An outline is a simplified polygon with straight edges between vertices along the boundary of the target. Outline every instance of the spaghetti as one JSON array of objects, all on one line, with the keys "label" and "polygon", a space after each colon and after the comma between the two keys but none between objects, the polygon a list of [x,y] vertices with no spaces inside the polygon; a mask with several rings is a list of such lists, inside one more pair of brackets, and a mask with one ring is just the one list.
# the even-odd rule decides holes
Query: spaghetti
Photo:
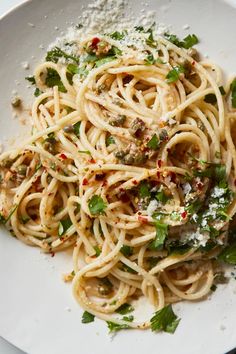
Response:
[{"label": "spaghetti", "polygon": [[195,50],[173,43],[170,36],[154,38],[150,30],[136,28],[134,39],[127,42],[128,33],[91,37],[76,44],[76,52],[69,55],[57,47],[49,53],[45,62],[37,66],[34,77],[38,95],[32,106],[32,135],[23,144],[0,155],[2,180],[0,196],[1,219],[16,237],[27,244],[37,246],[47,252],[56,252],[72,246],[74,270],[67,278],[73,280],[73,294],[81,306],[90,314],[114,324],[119,328],[149,328],[154,321],[137,322],[114,314],[121,306],[144,295],[157,310],[157,314],[169,304],[182,300],[196,300],[204,298],[211,290],[218,268],[216,258],[228,244],[229,220],[235,215],[236,205],[234,197],[236,158],[231,125],[236,115],[230,101],[230,87],[223,93],[221,71],[215,64],[197,60]]}]

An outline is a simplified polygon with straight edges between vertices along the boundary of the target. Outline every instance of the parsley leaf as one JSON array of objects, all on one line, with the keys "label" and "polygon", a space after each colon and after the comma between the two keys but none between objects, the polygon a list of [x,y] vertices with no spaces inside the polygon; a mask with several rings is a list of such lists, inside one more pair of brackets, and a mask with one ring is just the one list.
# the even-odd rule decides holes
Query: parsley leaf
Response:
[{"label": "parsley leaf", "polygon": [[236,108],[236,79],[234,79],[231,84],[230,86],[231,92],[231,99],[232,107],[235,108]]},{"label": "parsley leaf", "polygon": [[184,38],[183,41],[183,48],[188,49],[195,45],[199,43],[199,41],[196,35],[194,34],[190,35],[190,34]]},{"label": "parsley leaf", "polygon": [[163,204],[164,204],[168,201],[169,197],[165,194],[164,190],[159,190],[161,191],[158,191],[155,197],[155,198]]},{"label": "parsley leaf", "polygon": [[124,315],[134,311],[134,310],[133,306],[127,303],[125,303],[121,305],[116,311],[118,313],[122,315]]},{"label": "parsley leaf", "polygon": [[47,70],[47,75],[45,80],[45,84],[49,87],[51,87],[58,86],[58,90],[61,92],[67,92],[67,91],[62,82],[60,76],[57,72],[56,70],[49,68]]},{"label": "parsley leaf", "polygon": [[179,78],[180,74],[185,72],[185,70],[183,66],[179,65],[179,66],[174,67],[166,76],[167,83],[174,83],[179,80]]},{"label": "parsley leaf", "polygon": [[122,329],[127,329],[131,327],[125,324],[123,324],[121,325],[111,321],[107,321],[108,328],[110,332],[114,332],[118,331]]},{"label": "parsley leaf", "polygon": [[88,206],[91,214],[93,215],[97,215],[104,214],[105,208],[106,210],[107,205],[100,196],[96,195],[94,195],[89,201]]},{"label": "parsley leaf", "polygon": [[151,195],[150,191],[150,187],[148,183],[149,182],[143,181],[142,181],[139,186],[139,197],[144,199],[144,198],[148,197],[148,199]]},{"label": "parsley leaf", "polygon": [[116,40],[120,40],[124,39],[125,35],[125,34],[124,32],[120,32],[116,31],[110,34],[110,36],[111,38]]},{"label": "parsley leaf", "polygon": [[87,76],[89,72],[85,67],[80,67],[74,64],[69,64],[67,67],[67,72],[72,75],[73,78],[73,75],[77,74],[81,77],[79,78],[83,78]]},{"label": "parsley leaf", "polygon": [[127,257],[132,255],[133,253],[133,248],[127,245],[123,245],[120,250],[120,251],[124,256],[128,256]]},{"label": "parsley leaf", "polygon": [[70,227],[71,227],[72,223],[71,219],[69,217],[66,219],[62,220],[59,222],[58,233],[59,237],[63,236]]},{"label": "parsley leaf", "polygon": [[80,131],[81,121],[78,122],[73,125],[74,130],[74,134],[79,137],[80,135]]},{"label": "parsley leaf", "polygon": [[205,102],[208,103],[215,104],[217,101],[216,95],[212,93],[208,94],[207,94],[204,99]]},{"label": "parsley leaf", "polygon": [[218,258],[226,263],[233,265],[236,265],[236,243],[233,244],[228,246],[222,251],[218,257]]},{"label": "parsley leaf", "polygon": [[174,313],[171,305],[167,305],[162,309],[156,312],[154,316],[151,319],[151,327],[152,331],[158,331],[158,332],[162,330],[169,333],[174,333],[180,321]]},{"label": "parsley leaf", "polygon": [[56,47],[51,50],[51,51],[48,52],[46,57],[46,61],[48,61],[56,63],[58,62],[59,58],[65,58],[66,60],[70,59],[78,64],[79,62],[79,58],[73,55],[68,54],[62,50],[58,47]]},{"label": "parsley leaf", "polygon": [[195,45],[199,43],[199,41],[196,35],[194,34],[186,36],[182,41],[175,35],[174,34],[164,33],[165,38],[169,40],[170,42],[179,47],[182,48],[188,49]]},{"label": "parsley leaf", "polygon": [[42,91],[38,88],[36,88],[34,92],[34,96],[37,97],[41,95],[42,93]]},{"label": "parsley leaf", "polygon": [[93,247],[96,253],[96,257],[98,257],[101,253],[101,249],[97,246],[95,246]]},{"label": "parsley leaf", "polygon": [[82,323],[86,324],[89,323],[94,322],[94,320],[95,316],[92,314],[86,311],[85,310],[82,316]]},{"label": "parsley leaf", "polygon": [[156,60],[155,61],[154,57],[152,53],[150,55],[149,53],[145,60],[145,62],[147,65],[151,65],[155,64]]},{"label": "parsley leaf", "polygon": [[36,81],[34,76],[32,76],[24,78],[31,83],[33,85],[37,84],[36,83]]},{"label": "parsley leaf", "polygon": [[148,140],[147,147],[153,150],[157,150],[159,147],[159,139],[155,133],[149,141]]},{"label": "parsley leaf", "polygon": [[168,225],[159,222],[155,222],[156,232],[156,236],[154,240],[151,243],[149,247],[150,249],[154,250],[158,250],[162,249],[166,238],[168,234]]},{"label": "parsley leaf", "polygon": [[99,60],[97,60],[95,65],[97,66],[95,67],[100,67],[100,66],[105,64],[116,59],[116,56],[108,56],[110,57],[103,58]]}]

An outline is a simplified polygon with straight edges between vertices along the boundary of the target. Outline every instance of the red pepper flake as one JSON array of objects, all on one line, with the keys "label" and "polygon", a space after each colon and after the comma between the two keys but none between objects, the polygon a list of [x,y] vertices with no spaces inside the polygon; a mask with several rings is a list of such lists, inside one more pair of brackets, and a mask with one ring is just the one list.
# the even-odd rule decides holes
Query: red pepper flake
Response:
[{"label": "red pepper flake", "polygon": [[97,50],[98,48],[98,46],[97,46],[100,41],[101,40],[97,37],[94,37],[91,42],[90,48],[91,46],[92,48]]},{"label": "red pepper flake", "polygon": [[131,182],[135,185],[139,184],[138,183],[138,181],[134,180]]},{"label": "red pepper flake", "polygon": [[88,185],[88,180],[85,178],[84,177],[82,184],[82,185],[86,186],[84,185]]},{"label": "red pepper flake", "polygon": [[198,182],[197,181],[196,186],[198,190],[202,190],[203,188],[203,183],[202,182]]},{"label": "red pepper flake", "polygon": [[52,258],[53,256],[54,258],[55,254],[54,252],[50,252]]},{"label": "red pepper flake", "polygon": [[148,222],[148,218],[143,216],[138,216],[138,221],[139,221],[144,224],[147,224]]},{"label": "red pepper flake", "polygon": [[157,164],[160,169],[162,165],[163,163],[163,161],[161,160],[157,160]]},{"label": "red pepper flake", "polygon": [[184,220],[187,216],[187,211],[183,211],[185,212],[181,213],[181,216]]},{"label": "red pepper flake", "polygon": [[157,176],[158,180],[162,177],[161,176],[160,172],[157,172]]},{"label": "red pepper flake", "polygon": [[102,187],[108,186],[106,185],[108,184],[107,180],[103,180],[105,181],[102,183]]},{"label": "red pepper flake", "polygon": [[67,156],[63,153],[59,155],[60,158],[64,160],[68,159],[67,158]]},{"label": "red pepper flake", "polygon": [[96,162],[92,157],[89,161],[89,163],[93,163],[92,164],[96,163]]},{"label": "red pepper flake", "polygon": [[194,60],[192,63],[193,67],[196,63]]},{"label": "red pepper flake", "polygon": [[234,181],[234,185],[236,186],[236,178]]}]

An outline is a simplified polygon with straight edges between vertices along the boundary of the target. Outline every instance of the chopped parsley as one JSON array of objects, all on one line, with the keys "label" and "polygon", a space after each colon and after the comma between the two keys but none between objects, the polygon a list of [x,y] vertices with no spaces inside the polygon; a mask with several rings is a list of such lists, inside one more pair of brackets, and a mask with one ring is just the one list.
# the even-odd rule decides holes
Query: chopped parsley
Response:
[{"label": "chopped parsley", "polygon": [[236,108],[236,79],[234,79],[231,83],[230,87],[231,91],[231,103],[233,108]]},{"label": "chopped parsley", "polygon": [[85,67],[80,67],[77,65],[73,64],[69,64],[67,67],[67,71],[73,78],[73,75],[77,74],[81,77],[79,78],[83,78],[87,76],[89,72]]},{"label": "chopped parsley", "polygon": [[228,246],[222,251],[218,257],[218,258],[226,263],[233,265],[236,265],[236,243],[233,244]]},{"label": "chopped parsley", "polygon": [[133,306],[127,303],[125,303],[121,305],[116,311],[118,313],[122,315],[125,315],[129,313],[134,311],[134,310]]},{"label": "chopped parsley", "polygon": [[190,48],[199,43],[198,37],[194,34],[186,36],[183,40],[180,40],[177,36],[173,34],[165,33],[164,35],[167,40],[168,40],[175,45],[181,48],[189,49]]},{"label": "chopped parsley", "polygon": [[179,66],[174,67],[166,76],[167,83],[174,83],[179,80],[180,74],[185,72],[185,70],[183,66],[179,65]]},{"label": "chopped parsley", "polygon": [[61,92],[66,93],[67,91],[62,82],[60,76],[57,71],[51,68],[48,68],[47,71],[47,75],[45,81],[46,86],[50,87],[58,86],[58,90]]},{"label": "chopped parsley", "polygon": [[111,321],[107,321],[108,328],[110,332],[115,332],[123,329],[127,329],[131,327],[127,324],[123,324],[121,325]]},{"label": "chopped parsley", "polygon": [[79,137],[80,135],[80,131],[81,121],[78,122],[73,125],[74,130],[74,134]]},{"label": "chopped parsley", "polygon": [[97,246],[92,247],[94,248],[96,255],[97,258],[101,253],[101,249]]},{"label": "chopped parsley", "polygon": [[41,95],[42,93],[42,91],[38,88],[36,88],[34,92],[34,96],[37,97]]},{"label": "chopped parsley", "polygon": [[149,141],[148,140],[147,146],[149,149],[156,150],[159,148],[159,139],[155,133]]},{"label": "chopped parsley", "polygon": [[58,233],[59,237],[63,236],[70,227],[71,227],[72,223],[71,219],[69,217],[66,219],[62,220],[59,222]]},{"label": "chopped parsley", "polygon": [[67,60],[71,60],[78,64],[80,60],[79,59],[79,58],[73,55],[68,54],[62,50],[58,47],[54,47],[51,51],[48,52],[46,57],[45,60],[48,61],[56,63],[58,62],[60,58],[63,58]]},{"label": "chopped parsley", "polygon": [[147,65],[151,65],[155,64],[156,60],[155,61],[154,57],[152,53],[150,54],[148,54],[145,60],[145,62]]},{"label": "chopped parsley", "polygon": [[169,197],[165,194],[164,190],[159,190],[161,191],[158,191],[155,197],[157,200],[163,204],[164,204],[168,201]]},{"label": "chopped parsley", "polygon": [[168,225],[159,222],[155,222],[156,232],[156,236],[155,238],[151,243],[149,247],[150,249],[155,250],[160,250],[162,249],[166,238],[168,234]]},{"label": "chopped parsley", "polygon": [[127,257],[132,255],[133,253],[133,248],[127,245],[123,245],[120,250],[120,251],[123,255]]},{"label": "chopped parsley", "polygon": [[36,83],[36,81],[34,76],[32,76],[24,78],[31,83],[33,85],[37,84]]},{"label": "chopped parsley", "polygon": [[109,35],[112,39],[119,40],[119,41],[125,38],[125,34],[127,33],[123,32],[120,32],[116,31],[114,32]]},{"label": "chopped parsley", "polygon": [[96,195],[94,195],[89,201],[88,206],[91,214],[93,215],[97,215],[104,214],[105,210],[107,206],[107,205],[100,196]]},{"label": "chopped parsley", "polygon": [[92,314],[86,311],[85,310],[82,316],[82,323],[85,324],[89,323],[94,322],[94,320],[95,316]]},{"label": "chopped parsley", "polygon": [[162,309],[156,312],[154,316],[152,317],[150,321],[151,323],[151,327],[152,331],[164,331],[170,333],[174,333],[180,321],[173,311],[172,307],[171,305],[167,305]]},{"label": "chopped parsley", "polygon": [[146,181],[142,181],[139,186],[139,197],[142,198],[142,199],[151,197],[150,186],[148,182]]}]

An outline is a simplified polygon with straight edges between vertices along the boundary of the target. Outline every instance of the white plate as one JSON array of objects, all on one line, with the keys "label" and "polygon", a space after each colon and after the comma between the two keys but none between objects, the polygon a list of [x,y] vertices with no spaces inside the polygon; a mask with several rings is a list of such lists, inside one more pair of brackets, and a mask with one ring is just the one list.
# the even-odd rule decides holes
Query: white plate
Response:
[{"label": "white plate", "polygon": [[[223,354],[236,346],[235,316],[236,300],[236,281],[232,280],[228,286],[220,286],[210,299],[199,303],[185,303],[176,305],[175,310],[183,319],[174,335],[135,331],[123,331],[111,340],[105,324],[97,320],[89,325],[81,325],[82,311],[72,297],[70,285],[65,285],[61,279],[61,273],[72,270],[71,261],[69,252],[52,257],[41,254],[38,249],[27,247],[8,235],[5,230],[1,228],[0,243],[0,335],[30,354],[111,354],[134,352],[138,354],[149,353],[174,354]],[[16,119],[11,118],[10,98],[14,88],[23,96],[30,97],[30,90],[26,89],[25,76],[30,75],[22,67],[21,62],[30,61],[31,69],[44,54],[41,45],[45,47],[57,37],[59,32],[66,29],[71,21],[77,22],[82,6],[86,4],[85,0],[36,0],[27,2],[0,20],[0,108],[0,140],[17,135],[22,128]],[[235,1],[205,0],[192,1],[188,0],[169,1],[165,0],[150,0],[149,7],[158,11],[158,21],[173,25],[173,32],[184,36],[183,25],[190,24],[190,33],[196,33],[201,40],[200,50],[226,69],[228,73],[235,73],[236,63],[235,19],[236,15]],[[138,14],[143,7],[147,8],[142,2],[130,1],[133,11]],[[54,28],[59,26],[59,31]]]}]

